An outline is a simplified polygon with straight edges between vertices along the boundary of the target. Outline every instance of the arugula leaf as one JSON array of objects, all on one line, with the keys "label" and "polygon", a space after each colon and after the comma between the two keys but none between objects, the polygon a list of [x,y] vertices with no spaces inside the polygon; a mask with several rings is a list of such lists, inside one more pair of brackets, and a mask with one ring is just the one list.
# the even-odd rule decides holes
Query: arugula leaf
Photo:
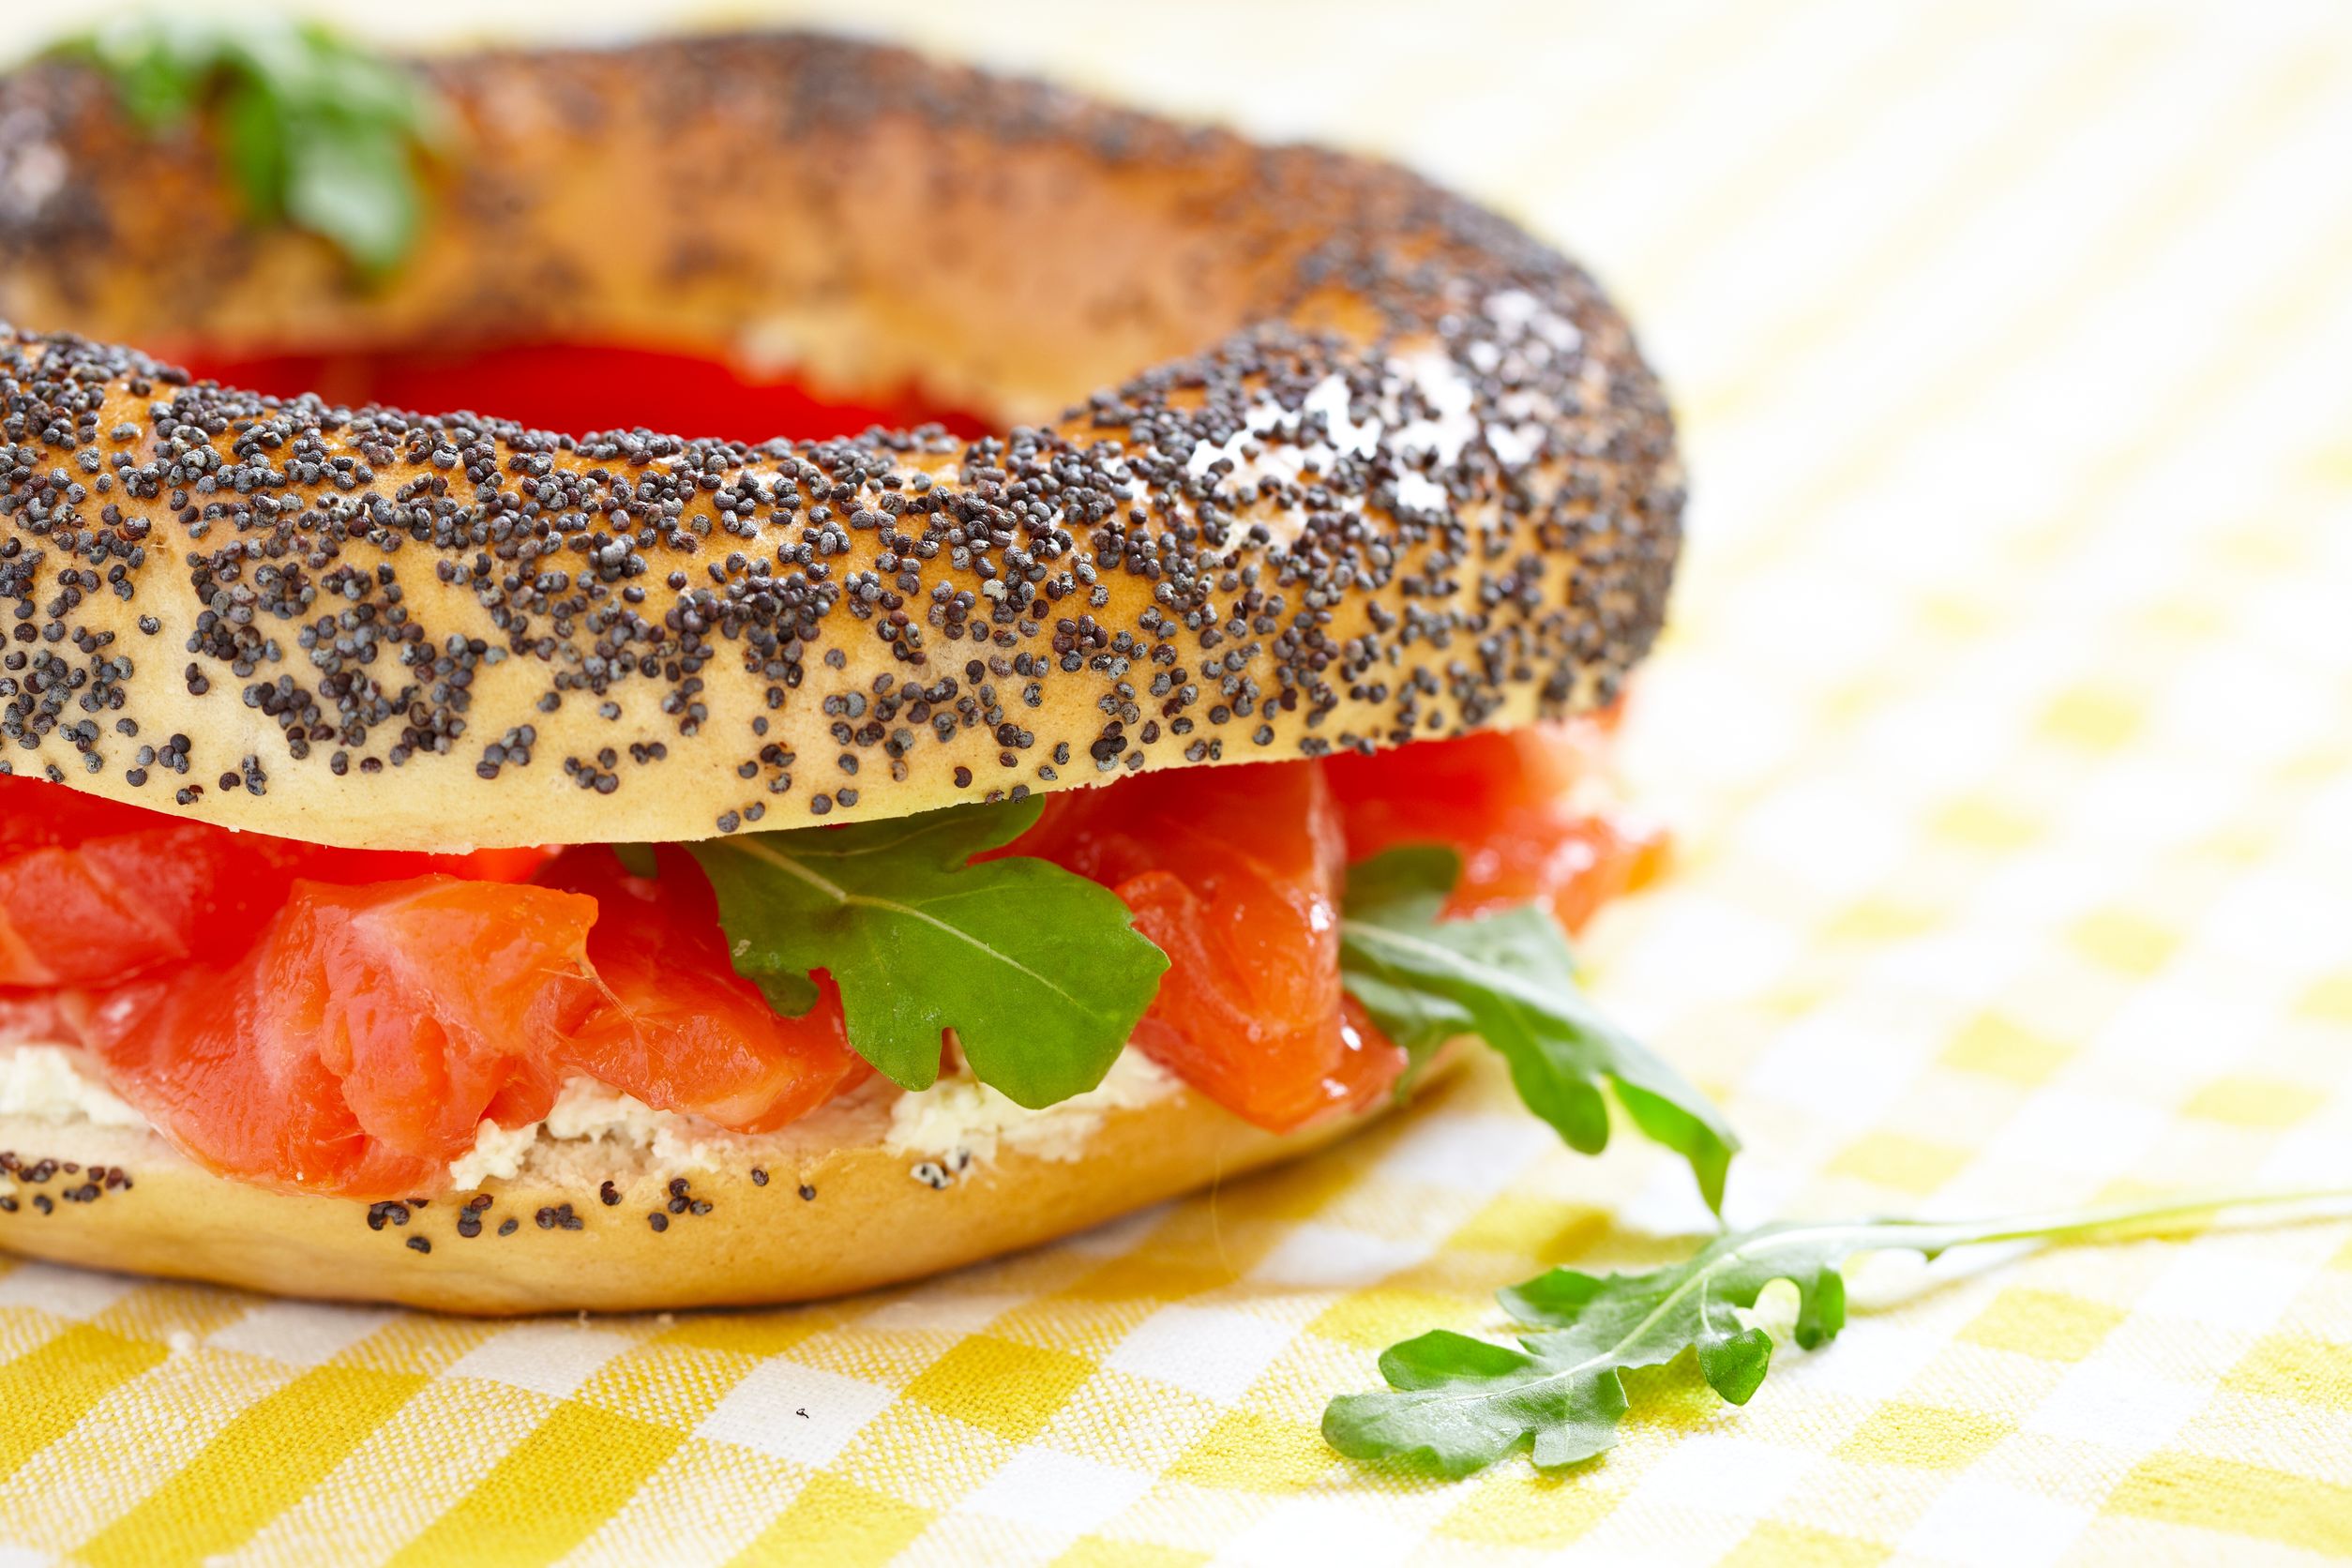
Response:
[{"label": "arugula leaf", "polygon": [[1168,958],[1133,927],[1128,911],[1113,892],[1044,860],[1015,856],[969,865],[972,855],[1010,843],[1038,820],[1042,798],[951,807],[900,819],[729,837],[687,845],[713,882],[738,971],[761,986],[781,1013],[805,1013],[818,996],[809,972],[824,969],[841,992],[851,1045],[885,1076],[911,1091],[928,1087],[939,1076],[942,1031],[953,1029],[972,1074],[1025,1108],[1039,1108],[1096,1086],[1154,996]]},{"label": "arugula leaf", "polygon": [[1638,1274],[1600,1276],[1560,1268],[1500,1294],[1505,1309],[1526,1323],[1552,1326],[1553,1332],[1523,1336],[1517,1349],[1447,1331],[1433,1332],[1393,1347],[1380,1357],[1380,1369],[1394,1392],[1341,1396],[1328,1407],[1322,1428],[1333,1447],[1353,1458],[1395,1457],[1452,1478],[1472,1473],[1528,1443],[1538,1469],[1553,1470],[1592,1457],[1615,1444],[1617,1425],[1630,1408],[1620,1374],[1668,1363],[1695,1349],[1702,1375],[1727,1401],[1743,1404],[1761,1382],[1771,1355],[1771,1337],[1737,1316],[1775,1278],[1795,1280],[1802,1297],[1797,1339],[1807,1348],[1833,1335],[1843,1322],[1842,1260],[1867,1242],[1868,1228],[1772,1227],[1716,1239],[1688,1262]]},{"label": "arugula leaf", "polygon": [[1773,1347],[1768,1332],[1742,1318],[1767,1285],[1786,1279],[1796,1287],[1800,1304],[1792,1336],[1807,1349],[1832,1340],[1846,1321],[1844,1262],[1856,1252],[1905,1248],[1931,1258],[1951,1247],[2001,1242],[2067,1243],[2182,1228],[2234,1209],[2281,1209],[2352,1199],[2352,1189],[2182,1199],[2035,1216],[1952,1223],[1887,1219],[1835,1223],[1781,1223],[1716,1238],[1685,1262],[1641,1273],[1598,1275],[1560,1267],[1498,1294],[1504,1310],[1531,1329],[1513,1347],[1443,1330],[1392,1346],[1378,1364],[1391,1390],[1335,1397],[1327,1408],[1321,1429],[1331,1446],[1350,1458],[1393,1460],[1449,1477],[1467,1476],[1528,1445],[1535,1467],[1548,1471],[1592,1458],[1613,1446],[1629,1406],[1621,1373],[1666,1364],[1690,1351],[1708,1384],[1731,1404],[1744,1405],[1765,1380]]},{"label": "arugula leaf", "polygon": [[1341,932],[1346,987],[1390,1036],[1420,1061],[1446,1038],[1475,1033],[1505,1057],[1521,1099],[1579,1153],[1597,1153],[1607,1142],[1610,1120],[1601,1087],[1606,1080],[1640,1132],[1687,1159],[1710,1208],[1720,1212],[1726,1175],[1739,1141],[1717,1109],[1676,1071],[1597,1011],[1574,982],[1574,958],[1564,934],[1548,912],[1533,905],[1470,919],[1443,920],[1440,914],[1460,869],[1454,851],[1430,844],[1395,849],[1349,868]]},{"label": "arugula leaf", "polygon": [[163,14],[118,19],[52,52],[92,64],[108,75],[129,115],[154,132],[176,127],[209,103],[217,104],[222,159],[256,222],[285,221],[330,240],[366,276],[381,279],[408,256],[418,235],[421,207],[414,158],[435,141],[440,107],[413,77],[318,25],[262,18],[210,20]]},{"label": "arugula leaf", "polygon": [[392,270],[412,249],[420,227],[421,203],[410,167],[408,147],[371,126],[325,117],[290,139],[282,198],[284,212],[293,224],[331,240],[369,275],[382,276]]}]

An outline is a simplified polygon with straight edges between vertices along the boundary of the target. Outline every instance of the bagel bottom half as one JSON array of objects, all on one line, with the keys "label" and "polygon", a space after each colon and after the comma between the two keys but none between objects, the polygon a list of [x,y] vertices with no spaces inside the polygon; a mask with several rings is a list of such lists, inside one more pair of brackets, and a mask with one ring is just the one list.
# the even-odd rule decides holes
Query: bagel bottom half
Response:
[{"label": "bagel bottom half", "polygon": [[[822,1113],[766,1138],[728,1138],[728,1157],[714,1168],[671,1168],[641,1151],[594,1142],[528,1165],[514,1177],[415,1203],[280,1193],[208,1173],[148,1130],[0,1116],[0,1251],[90,1267],[223,1284],[288,1296],[392,1303],[458,1313],[625,1312],[806,1301],[899,1283],[1067,1236],[1140,1208],[1325,1146],[1383,1113],[1397,1101],[1276,1136],[1181,1087],[1145,1104],[1107,1110],[1074,1157],[1052,1158],[1009,1147],[955,1172],[936,1165],[918,1176],[907,1153],[884,1147],[877,1103]],[[1458,1041],[1431,1063],[1415,1088],[1426,1089],[1464,1057]]]}]

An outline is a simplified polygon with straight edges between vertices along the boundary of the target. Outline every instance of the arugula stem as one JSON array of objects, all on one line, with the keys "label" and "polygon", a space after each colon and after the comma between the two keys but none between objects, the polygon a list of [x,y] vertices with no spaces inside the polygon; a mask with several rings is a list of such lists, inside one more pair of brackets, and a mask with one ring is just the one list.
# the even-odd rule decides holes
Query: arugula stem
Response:
[{"label": "arugula stem", "polygon": [[[2080,1243],[2141,1231],[2157,1232],[2170,1224],[2210,1217],[2233,1211],[2267,1212],[2332,1203],[2352,1204],[2352,1186],[2282,1190],[2254,1189],[2182,1195],[2146,1201],[1952,1221],[1889,1218],[1818,1224],[1797,1223],[1771,1229],[1741,1242],[1715,1260],[1720,1264],[1828,1241],[1849,1240],[1855,1251],[1908,1250],[1933,1257],[1954,1247],[2018,1242]],[[1702,1269],[1690,1284],[1700,1284],[1709,1271]]]},{"label": "arugula stem", "polygon": [[2059,1243],[2093,1240],[2105,1234],[2157,1229],[2169,1224],[2215,1217],[2233,1211],[2269,1212],[2352,1201],[2352,1185],[2284,1190],[2248,1189],[2189,1194],[2135,1202],[1955,1222],[1880,1221],[1880,1228],[1901,1227],[1915,1233],[1940,1232],[1943,1237],[1933,1248],[2026,1241]]},{"label": "arugula stem", "polygon": [[2279,1191],[2251,1190],[2183,1196],[2149,1201],[1954,1222],[1889,1219],[1823,1225],[1793,1225],[1738,1245],[1668,1292],[1606,1352],[1562,1372],[1561,1376],[1578,1375],[1608,1361],[1610,1353],[1637,1339],[1691,1290],[1706,1292],[1710,1274],[1734,1260],[1841,1238],[1854,1238],[1857,1250],[1918,1250],[1931,1257],[1952,1247],[2025,1241],[2070,1243],[2241,1210],[2260,1212],[2336,1202],[2352,1203],[2352,1186]]},{"label": "arugula stem", "polygon": [[847,904],[852,902],[852,895],[846,889],[808,868],[796,858],[776,852],[754,839],[737,839],[725,842],[722,847],[794,876],[837,903]]}]

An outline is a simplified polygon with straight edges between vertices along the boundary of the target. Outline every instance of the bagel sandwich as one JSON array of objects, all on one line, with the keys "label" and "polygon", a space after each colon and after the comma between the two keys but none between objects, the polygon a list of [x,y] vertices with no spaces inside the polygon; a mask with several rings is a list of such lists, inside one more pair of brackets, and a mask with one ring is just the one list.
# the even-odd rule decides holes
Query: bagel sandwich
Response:
[{"label": "bagel sandwich", "polygon": [[1657,637],[1679,549],[1683,486],[1666,404],[1626,324],[1583,271],[1510,222],[1388,163],[1184,125],[862,42],[772,34],[389,62],[310,32],[213,37],[180,26],[111,31],[0,78],[0,1250],[298,1295],[505,1314],[791,1301],[869,1289],[1049,1240],[1340,1138],[1484,1048],[1501,1052],[1529,1108],[1590,1153],[1618,1117],[1684,1157],[1712,1203],[1735,1141],[1707,1101],[1576,990],[1566,932],[1658,867],[1662,841],[1621,803],[1606,758],[1629,675]]}]

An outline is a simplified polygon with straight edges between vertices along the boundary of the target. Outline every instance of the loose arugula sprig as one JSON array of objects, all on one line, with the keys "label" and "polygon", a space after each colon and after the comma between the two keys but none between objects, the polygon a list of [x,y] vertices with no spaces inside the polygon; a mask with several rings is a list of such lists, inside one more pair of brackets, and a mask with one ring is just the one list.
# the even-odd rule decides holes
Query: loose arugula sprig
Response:
[{"label": "loose arugula sprig", "polygon": [[1705,1380],[1726,1400],[1743,1406],[1765,1380],[1773,1348],[1770,1334],[1742,1317],[1768,1285],[1786,1279],[1798,1290],[1795,1342],[1808,1349],[1833,1339],[1846,1319],[1844,1262],[1858,1252],[1903,1248],[1932,1258],[1952,1247],[2010,1242],[2076,1243],[2192,1225],[2229,1211],[2273,1212],[2352,1199],[2352,1189],[2179,1199],[2046,1214],[1958,1222],[1886,1219],[1839,1223],[1782,1223],[1719,1237],[1683,1263],[1640,1273],[1597,1275],[1560,1267],[1498,1294],[1504,1310],[1530,1330],[1513,1347],[1445,1330],[1390,1347],[1379,1363],[1390,1391],[1335,1397],[1321,1424],[1327,1442],[1349,1458],[1391,1460],[1447,1477],[1467,1476],[1528,1445],[1538,1470],[1552,1470],[1591,1458],[1613,1446],[1629,1406],[1621,1373],[1664,1365],[1691,1351]]},{"label": "loose arugula sprig", "polygon": [[1710,1209],[1720,1211],[1726,1176],[1739,1140],[1714,1107],[1671,1067],[1600,1014],[1574,983],[1574,958],[1563,932],[1548,912],[1534,904],[1470,919],[1442,920],[1440,914],[1459,873],[1460,859],[1451,849],[1421,844],[1394,850],[1349,868],[1340,933],[1346,987],[1391,1037],[1421,1059],[1449,1038],[1477,1034],[1505,1058],[1522,1101],[1581,1153],[1599,1153],[1610,1136],[1605,1082],[1643,1134],[1688,1160]]},{"label": "loose arugula sprig", "polygon": [[214,20],[158,15],[118,19],[53,52],[93,64],[109,76],[130,115],[152,132],[175,128],[206,104],[216,104],[222,156],[256,222],[286,221],[328,239],[365,275],[380,279],[406,258],[417,236],[421,204],[413,160],[434,142],[440,114],[434,100],[413,77],[316,24],[268,19]]},{"label": "loose arugula sprig", "polygon": [[758,984],[781,1014],[799,1016],[818,1000],[811,971],[824,969],[840,990],[851,1046],[879,1070],[908,1090],[929,1088],[939,1075],[942,1032],[952,1027],[972,1075],[1025,1108],[1039,1108],[1095,1087],[1125,1045],[1168,965],[1165,954],[1133,928],[1128,910],[1112,891],[1043,860],[1014,856],[971,865],[972,856],[1010,843],[1037,821],[1044,802],[1030,800],[951,807],[901,819],[736,837],[688,845],[713,883],[738,971]]}]

